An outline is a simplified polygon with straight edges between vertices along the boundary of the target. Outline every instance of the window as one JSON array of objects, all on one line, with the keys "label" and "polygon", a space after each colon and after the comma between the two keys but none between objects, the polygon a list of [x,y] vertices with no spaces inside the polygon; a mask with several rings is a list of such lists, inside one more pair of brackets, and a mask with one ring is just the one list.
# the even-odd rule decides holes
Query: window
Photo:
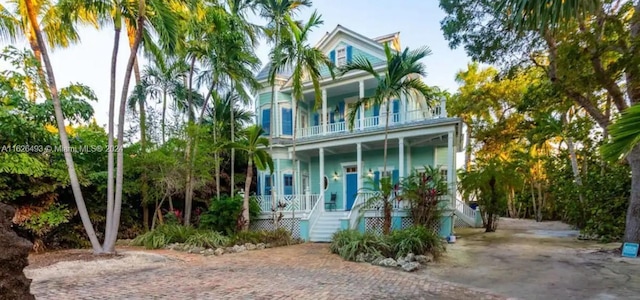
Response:
[{"label": "window", "polygon": [[293,177],[290,175],[285,175],[284,178],[284,185],[287,186],[292,186],[293,184]]},{"label": "window", "polygon": [[270,121],[271,117],[270,112],[271,114],[271,110],[269,109],[263,109],[262,112],[262,125],[265,135],[268,135],[270,132],[270,126],[271,122]]},{"label": "window", "polygon": [[345,169],[345,173],[357,173],[357,167],[346,167]]},{"label": "window", "polygon": [[447,180],[448,176],[447,178],[448,173],[447,168],[440,168],[440,173],[441,177],[445,180]]},{"label": "window", "polygon": [[328,188],[329,181],[327,176],[324,176],[324,190],[327,190]]},{"label": "window", "polygon": [[341,66],[346,65],[347,61],[347,59],[346,48],[340,48],[336,50],[336,66]]}]

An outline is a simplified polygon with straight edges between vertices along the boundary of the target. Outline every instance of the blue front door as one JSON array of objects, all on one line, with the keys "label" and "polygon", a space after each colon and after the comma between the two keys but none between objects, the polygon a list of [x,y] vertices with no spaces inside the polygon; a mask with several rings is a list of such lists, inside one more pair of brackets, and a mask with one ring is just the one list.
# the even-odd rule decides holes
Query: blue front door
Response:
[{"label": "blue front door", "polygon": [[357,179],[357,173],[347,173],[346,176],[345,185],[346,183],[346,209],[347,211],[351,210],[352,207],[356,199],[357,195],[357,184],[358,186]]}]

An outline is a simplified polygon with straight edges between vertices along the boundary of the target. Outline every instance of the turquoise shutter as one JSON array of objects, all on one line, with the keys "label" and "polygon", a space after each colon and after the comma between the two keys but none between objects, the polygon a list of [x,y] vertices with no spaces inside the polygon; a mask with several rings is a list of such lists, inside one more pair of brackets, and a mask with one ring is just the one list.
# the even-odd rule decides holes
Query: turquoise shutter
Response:
[{"label": "turquoise shutter", "polygon": [[282,134],[287,135],[292,135],[293,130],[292,129],[292,109],[282,108]]},{"label": "turquoise shutter", "polygon": [[265,175],[265,181],[264,185],[265,185],[264,191],[265,195],[271,195],[271,176],[269,175]]},{"label": "turquoise shutter", "polygon": [[314,113],[313,118],[313,126],[319,126],[319,115],[318,113]]},{"label": "turquoise shutter", "polygon": [[379,116],[380,111],[380,107],[378,105],[374,105],[374,113],[373,111],[374,116]]},{"label": "turquoise shutter", "polygon": [[377,191],[380,189],[380,173],[379,171],[375,171],[374,174],[374,190]]},{"label": "turquoise shutter", "polygon": [[399,171],[397,170],[393,170],[392,175],[392,179],[394,184],[399,183]]},{"label": "turquoise shutter", "polygon": [[340,102],[339,105],[339,113],[341,120],[339,121],[343,121],[346,120],[345,108],[345,104],[344,102]]},{"label": "turquoise shutter", "polygon": [[346,55],[347,63],[351,63],[352,61],[352,46],[347,46],[346,49]]},{"label": "turquoise shutter", "polygon": [[335,64],[336,62],[335,57],[336,59],[336,55],[334,50],[332,50],[329,55],[330,61]]},{"label": "turquoise shutter", "polygon": [[263,109],[262,112],[262,126],[264,130],[265,134],[267,134],[267,136],[270,132],[270,109]]}]

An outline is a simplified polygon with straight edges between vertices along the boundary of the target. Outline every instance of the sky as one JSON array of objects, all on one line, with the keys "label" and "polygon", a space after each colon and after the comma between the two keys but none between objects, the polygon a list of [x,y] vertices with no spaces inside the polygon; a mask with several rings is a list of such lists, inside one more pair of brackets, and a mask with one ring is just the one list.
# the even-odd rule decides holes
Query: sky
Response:
[{"label": "sky", "polygon": [[[445,14],[438,6],[438,0],[398,0],[394,1],[348,0],[314,0],[312,9],[304,9],[297,18],[306,20],[314,9],[321,13],[324,24],[316,29],[310,39],[312,46],[327,32],[331,31],[339,24],[363,35],[372,38],[399,31],[401,46],[412,48],[427,45],[433,54],[423,60],[428,73],[425,83],[454,92],[458,86],[454,79],[457,72],[465,68],[470,60],[462,49],[453,50],[449,48],[440,29],[440,22]],[[94,28],[80,28],[81,43],[65,49],[55,49],[51,54],[52,63],[59,88],[75,83],[81,83],[87,85],[93,89],[99,100],[93,104],[98,125],[106,125],[108,109],[110,61],[113,44],[113,28],[106,27],[99,31]],[[123,34],[119,46],[120,50],[118,59],[117,82],[117,102],[119,101],[124,71],[129,54],[127,38]],[[266,63],[270,46],[263,43],[255,50],[264,65]],[[266,22],[258,17],[252,17],[253,23],[262,24]],[[26,43],[15,43],[19,47],[26,47]]]}]

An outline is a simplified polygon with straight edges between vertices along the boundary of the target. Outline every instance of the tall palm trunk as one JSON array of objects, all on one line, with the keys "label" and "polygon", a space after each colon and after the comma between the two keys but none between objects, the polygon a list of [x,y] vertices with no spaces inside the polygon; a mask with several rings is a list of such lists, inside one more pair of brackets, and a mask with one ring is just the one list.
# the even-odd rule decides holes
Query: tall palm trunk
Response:
[{"label": "tall palm trunk", "polygon": [[[142,170],[141,177],[141,207],[143,211],[143,219],[144,229],[149,230],[149,209],[147,201],[148,199],[148,180],[146,170]],[[145,101],[139,101],[138,106],[139,104],[140,124],[140,146],[142,154],[146,154],[146,114]],[[139,61],[136,56],[133,69],[136,85],[141,84],[141,74],[139,66]],[[135,41],[135,35],[136,31],[133,26],[127,26],[127,33],[130,49],[132,49]]]},{"label": "tall palm trunk", "polygon": [[250,226],[250,216],[249,211],[250,207],[249,203],[250,197],[250,189],[252,181],[253,173],[253,153],[248,153],[249,158],[248,161],[247,172],[247,176],[245,182],[242,217],[243,219],[242,227],[242,231],[247,231]]},{"label": "tall palm trunk", "polygon": [[[391,203],[390,194],[388,195],[383,195],[384,199],[384,213],[383,234],[389,234],[391,229],[391,221],[392,207]],[[383,166],[383,175],[387,174],[387,166],[388,144],[388,136],[389,114],[389,104],[388,102],[385,108],[386,112],[385,133],[384,141]],[[389,177],[389,183],[392,183],[391,179],[393,178]]]},{"label": "tall palm trunk", "polygon": [[[275,115],[276,100],[275,93],[275,78],[278,74],[272,69],[270,71],[274,72],[271,84],[271,95],[270,112],[269,145],[269,149],[270,153],[273,153],[273,137],[275,133],[275,122],[276,124]],[[273,216],[273,221],[275,226],[278,227],[277,224],[276,203],[275,192],[276,188],[272,185],[275,182],[274,177],[277,173],[273,170],[269,170],[272,174],[270,177],[270,181],[271,188],[270,192]],[[279,62],[280,56],[280,44],[279,46],[280,38],[279,40],[280,27],[278,22],[274,22],[276,23],[275,30],[274,47],[276,51],[275,56]],[[271,68],[276,68],[271,61],[272,65]],[[324,198],[320,200],[324,202]]]},{"label": "tall palm trunk", "polygon": [[640,212],[640,145],[636,145],[632,150],[627,157],[631,170],[632,176],[631,193],[627,213],[624,241],[637,243],[640,239],[640,218],[637,216]]},{"label": "tall palm trunk", "polygon": [[[230,194],[232,198],[234,196],[235,186],[235,148],[231,148],[231,168],[230,173],[231,171],[230,182]],[[235,141],[235,127],[234,98],[230,96],[230,105],[231,109],[230,116],[231,125],[230,123],[231,129],[231,142],[234,143]],[[231,89],[233,91],[234,86],[232,82]]]},{"label": "tall palm trunk", "polygon": [[[37,42],[42,52],[42,56],[47,76],[47,83],[52,100],[59,133],[60,142],[64,149],[71,149],[66,131],[63,114],[56,83],[53,68],[47,52],[45,43],[37,23],[37,16],[34,5],[33,0],[25,0],[25,4],[28,15],[29,21],[35,32]],[[99,242],[89,216],[82,194],[78,178],[76,172],[71,151],[64,151],[65,163],[66,161],[71,186],[76,204],[84,227],[92,245],[94,253],[101,253],[103,250]]]},{"label": "tall palm trunk", "polygon": [[166,87],[163,87],[162,94],[162,114],[161,119],[162,143],[164,144],[166,141],[165,135],[166,121],[167,100],[167,92]]},{"label": "tall palm trunk", "polygon": [[114,18],[114,42],[111,59],[110,80],[109,110],[108,113],[108,129],[107,174],[107,206],[105,232],[105,241],[110,240],[112,231],[110,229],[113,220],[114,200],[114,170],[115,166],[114,159],[114,125],[115,111],[116,81],[117,60],[122,22],[120,14],[117,9]]},{"label": "tall palm trunk", "polygon": [[134,41],[126,68],[120,103],[118,126],[117,161],[115,195],[113,218],[113,222],[107,230],[111,230],[111,240],[105,241],[104,250],[111,253],[115,251],[115,243],[117,239],[120,218],[122,199],[124,160],[123,146],[124,138],[124,128],[127,98],[129,85],[132,74],[134,64],[136,60],[137,51],[141,42],[144,28],[145,14],[145,8],[146,4],[145,0],[138,0],[138,12],[136,37]]},{"label": "tall palm trunk", "polygon": [[[186,181],[185,196],[184,219],[184,225],[189,227],[190,223],[193,198],[193,170],[195,158],[194,150],[192,148],[196,134],[194,132],[193,136],[187,138],[187,143],[186,147],[185,160],[189,166],[187,172]],[[188,122],[189,126],[192,126],[194,117],[192,113],[193,107],[192,87],[194,70],[196,60],[194,56],[191,61],[188,78],[188,89],[187,93],[188,111]]]}]

